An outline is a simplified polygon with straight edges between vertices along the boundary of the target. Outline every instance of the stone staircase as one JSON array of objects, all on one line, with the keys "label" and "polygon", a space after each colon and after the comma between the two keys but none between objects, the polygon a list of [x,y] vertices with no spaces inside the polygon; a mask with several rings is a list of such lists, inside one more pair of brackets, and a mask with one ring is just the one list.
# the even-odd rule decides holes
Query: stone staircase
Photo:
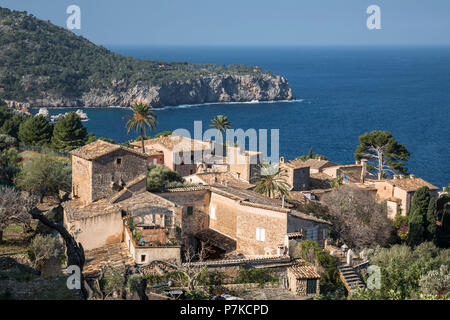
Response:
[{"label": "stone staircase", "polygon": [[351,266],[347,264],[342,264],[338,266],[340,277],[346,288],[349,294],[350,292],[351,294],[351,290],[357,288],[364,288],[365,286],[363,282],[352,266]]}]

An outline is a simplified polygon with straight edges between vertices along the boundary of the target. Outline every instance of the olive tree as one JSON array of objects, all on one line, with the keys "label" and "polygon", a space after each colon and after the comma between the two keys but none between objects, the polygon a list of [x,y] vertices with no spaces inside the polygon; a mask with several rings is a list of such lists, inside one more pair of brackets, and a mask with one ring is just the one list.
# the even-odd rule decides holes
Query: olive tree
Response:
[{"label": "olive tree", "polygon": [[31,218],[29,214],[30,210],[35,206],[36,200],[35,198],[19,191],[11,188],[0,188],[0,243],[2,240],[3,230],[9,225],[14,224],[21,225],[25,230],[29,230],[31,228],[30,226]]}]

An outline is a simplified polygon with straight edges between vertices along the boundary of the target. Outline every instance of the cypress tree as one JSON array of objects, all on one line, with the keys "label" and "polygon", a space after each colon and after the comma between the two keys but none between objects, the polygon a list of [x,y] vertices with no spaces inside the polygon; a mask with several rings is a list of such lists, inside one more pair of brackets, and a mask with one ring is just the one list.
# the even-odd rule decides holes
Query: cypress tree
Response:
[{"label": "cypress tree", "polygon": [[432,241],[435,242],[436,236],[436,231],[437,227],[436,223],[437,219],[437,211],[436,200],[432,197],[431,196],[427,211],[427,224],[426,237],[428,241]]},{"label": "cypress tree", "polygon": [[53,131],[53,125],[47,121],[41,114],[37,116],[29,118],[20,125],[18,135],[20,142],[27,145],[38,145],[40,146],[47,145],[50,143]]},{"label": "cypress tree", "polygon": [[430,196],[428,187],[425,186],[418,189],[414,195],[408,217],[409,228],[408,243],[411,247],[417,245],[426,240],[427,234],[427,227],[428,223],[427,218],[428,207],[430,202]]},{"label": "cypress tree", "polygon": [[60,118],[55,125],[54,128],[52,140],[52,145],[57,149],[61,150],[70,151],[77,148],[82,146],[86,143],[88,136],[87,130],[82,124],[81,120],[78,115],[74,112],[70,112]]}]

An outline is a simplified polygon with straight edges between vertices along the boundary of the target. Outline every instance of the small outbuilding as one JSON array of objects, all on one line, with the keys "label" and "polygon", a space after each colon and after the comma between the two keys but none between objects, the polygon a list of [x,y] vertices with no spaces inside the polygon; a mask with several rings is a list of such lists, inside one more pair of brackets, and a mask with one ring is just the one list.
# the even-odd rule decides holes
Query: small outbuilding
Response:
[{"label": "small outbuilding", "polygon": [[317,272],[314,266],[309,265],[305,262],[298,261],[287,269],[287,272],[290,290],[299,295],[304,296],[314,296],[320,294],[319,282],[320,284],[320,276]]}]

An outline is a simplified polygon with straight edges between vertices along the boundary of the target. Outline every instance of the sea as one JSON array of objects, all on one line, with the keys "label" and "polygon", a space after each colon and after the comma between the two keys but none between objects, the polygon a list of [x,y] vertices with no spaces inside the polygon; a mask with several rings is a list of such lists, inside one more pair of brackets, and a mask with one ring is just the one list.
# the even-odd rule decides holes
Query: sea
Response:
[{"label": "sea", "polygon": [[[353,154],[358,143],[358,137],[368,131],[377,130],[390,131],[400,144],[404,144],[411,155],[407,165],[409,171],[440,188],[450,184],[450,47],[241,47],[202,47],[110,46],[109,49],[126,56],[142,59],[199,63],[255,65],[279,74],[287,78],[297,100],[287,102],[233,103],[172,106],[156,110],[157,120],[157,130],[150,135],[167,130],[186,129],[193,133],[194,121],[202,121],[203,131],[207,129],[212,118],[220,114],[228,116],[234,129],[279,129],[279,153],[289,160],[308,152],[312,146],[314,153],[326,155],[329,160],[343,164],[355,163]],[[112,138],[117,142],[124,142],[135,138],[138,134],[134,132],[126,133],[125,124],[129,109],[116,107],[84,109],[90,120],[83,123],[95,136]],[[52,115],[76,109],[49,109]]]}]

